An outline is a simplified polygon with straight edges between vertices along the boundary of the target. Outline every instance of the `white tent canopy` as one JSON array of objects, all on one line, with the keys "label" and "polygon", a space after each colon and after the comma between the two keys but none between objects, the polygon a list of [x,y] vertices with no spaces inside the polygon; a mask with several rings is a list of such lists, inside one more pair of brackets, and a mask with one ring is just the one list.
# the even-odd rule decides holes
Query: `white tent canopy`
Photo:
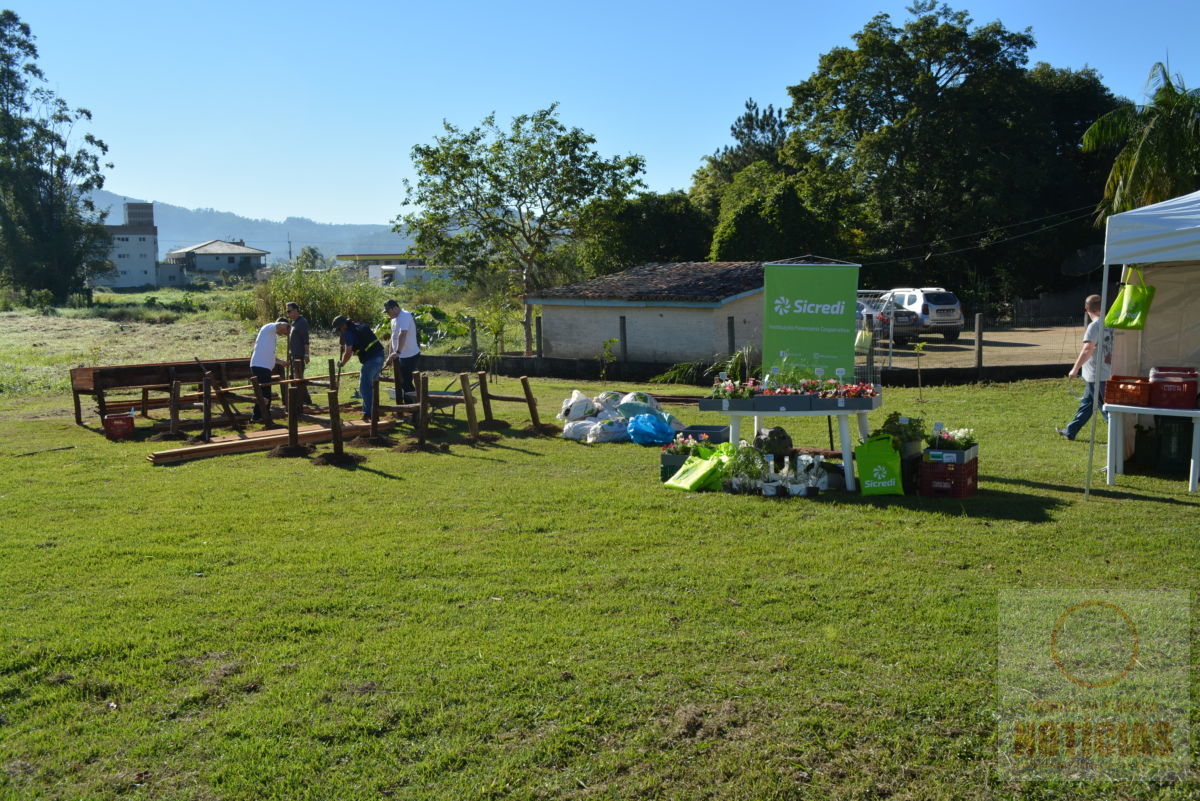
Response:
[{"label": "white tent canopy", "polygon": [[[1120,375],[1146,375],[1153,366],[1200,366],[1200,195],[1200,191],[1107,217],[1103,281],[1103,308],[1108,309],[1107,291],[1110,265],[1136,265],[1142,268],[1146,282],[1157,290],[1143,331],[1118,331],[1114,341],[1113,372]],[[1095,438],[1093,434],[1086,485],[1090,489]],[[1126,435],[1125,442],[1131,444],[1134,437]],[[1134,421],[1127,417],[1131,429]]]},{"label": "white tent canopy", "polygon": [[1146,375],[1152,366],[1200,366],[1200,192],[1110,216],[1106,222],[1104,286],[1108,286],[1110,264],[1142,266],[1147,283],[1156,287],[1156,295],[1143,332],[1118,332],[1114,356],[1114,371],[1119,374]]}]

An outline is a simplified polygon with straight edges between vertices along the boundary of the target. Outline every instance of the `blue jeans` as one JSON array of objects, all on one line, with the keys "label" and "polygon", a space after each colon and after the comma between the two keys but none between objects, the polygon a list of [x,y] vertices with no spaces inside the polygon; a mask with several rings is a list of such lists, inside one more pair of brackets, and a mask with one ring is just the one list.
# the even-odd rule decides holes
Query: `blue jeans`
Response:
[{"label": "blue jeans", "polygon": [[375,383],[381,374],[384,362],[384,357],[381,353],[361,363],[359,391],[362,403],[364,417],[370,417],[372,413],[374,396],[373,391]]},{"label": "blue jeans", "polygon": [[[1095,382],[1084,382],[1085,392],[1079,403],[1075,416],[1067,426],[1066,430],[1068,439],[1073,440],[1090,418],[1093,412],[1093,394],[1095,387]],[[1104,387],[1103,382],[1100,387],[1099,403],[1104,404]],[[1103,417],[1107,422],[1107,415],[1102,413]]]}]

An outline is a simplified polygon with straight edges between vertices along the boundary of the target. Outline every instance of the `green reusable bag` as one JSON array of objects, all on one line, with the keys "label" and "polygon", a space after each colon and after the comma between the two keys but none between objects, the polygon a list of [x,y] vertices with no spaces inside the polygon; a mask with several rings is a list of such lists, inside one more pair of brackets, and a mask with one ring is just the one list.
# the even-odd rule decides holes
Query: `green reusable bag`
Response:
[{"label": "green reusable bag", "polygon": [[[1104,319],[1104,327],[1121,330],[1143,330],[1155,293],[1155,287],[1146,284],[1141,268],[1130,268],[1127,282],[1122,284],[1117,296]],[[1132,283],[1135,275],[1139,283]]]},{"label": "green reusable bag", "polygon": [[664,486],[685,491],[699,491],[719,489],[726,465],[731,458],[732,446],[728,443],[723,443],[715,449],[698,449],[702,455],[691,455],[673,476],[665,482]]},{"label": "green reusable bag", "polygon": [[862,495],[903,495],[900,454],[894,447],[891,436],[887,434],[879,434],[865,441],[856,447],[855,456]]}]

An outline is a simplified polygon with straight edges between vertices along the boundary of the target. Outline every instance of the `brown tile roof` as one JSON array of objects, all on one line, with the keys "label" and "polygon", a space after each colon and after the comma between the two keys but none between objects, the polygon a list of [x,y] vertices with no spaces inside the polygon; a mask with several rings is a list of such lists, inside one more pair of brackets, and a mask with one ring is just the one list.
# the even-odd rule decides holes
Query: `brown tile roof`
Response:
[{"label": "brown tile roof", "polygon": [[561,299],[678,302],[716,302],[763,287],[763,262],[682,262],[680,263],[648,264],[591,280],[530,293],[526,302],[535,302],[539,299]]}]

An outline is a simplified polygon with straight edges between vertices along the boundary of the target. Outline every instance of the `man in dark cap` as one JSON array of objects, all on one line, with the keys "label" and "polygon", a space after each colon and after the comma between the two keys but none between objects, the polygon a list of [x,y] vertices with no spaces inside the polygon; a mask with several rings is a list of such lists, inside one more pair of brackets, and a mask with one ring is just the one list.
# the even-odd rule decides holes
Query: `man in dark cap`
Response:
[{"label": "man in dark cap", "polygon": [[[303,378],[306,366],[309,361],[309,326],[308,322],[301,312],[297,302],[288,302],[285,306],[285,314],[291,322],[291,328],[288,338],[288,350],[289,366],[293,368],[294,372],[293,378]],[[306,385],[299,385],[300,402],[305,405],[311,405],[311,399]]]},{"label": "man in dark cap", "polygon": [[332,322],[332,330],[338,334],[342,349],[339,367],[345,365],[352,355],[357,355],[361,364],[359,390],[363,408],[363,421],[370,421],[373,408],[373,392],[374,384],[382,371],[384,362],[384,348],[369,326],[352,320],[346,316],[340,314]]},{"label": "man in dark cap", "polygon": [[384,311],[391,320],[390,352],[385,363],[385,368],[394,361],[400,374],[403,391],[406,397],[416,392],[413,375],[417,367],[420,350],[415,319],[412,313],[402,309],[396,300],[390,299],[384,303]]}]

